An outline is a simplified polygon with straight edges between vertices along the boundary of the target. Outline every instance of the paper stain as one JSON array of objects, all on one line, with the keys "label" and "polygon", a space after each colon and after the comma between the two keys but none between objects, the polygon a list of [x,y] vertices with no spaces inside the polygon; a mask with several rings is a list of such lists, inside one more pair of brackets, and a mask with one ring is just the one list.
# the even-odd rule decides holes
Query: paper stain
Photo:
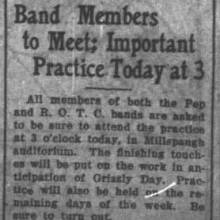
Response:
[{"label": "paper stain", "polygon": [[149,195],[145,195],[146,200],[148,198],[149,198],[153,197],[162,193],[173,187],[178,183],[174,182],[172,183],[168,186],[161,190],[155,193]]}]

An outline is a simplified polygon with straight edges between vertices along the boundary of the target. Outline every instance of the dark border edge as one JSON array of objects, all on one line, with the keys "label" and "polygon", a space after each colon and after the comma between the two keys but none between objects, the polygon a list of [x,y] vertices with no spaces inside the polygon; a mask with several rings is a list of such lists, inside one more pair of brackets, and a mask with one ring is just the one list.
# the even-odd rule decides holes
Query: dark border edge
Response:
[{"label": "dark border edge", "polygon": [[211,104],[211,158],[210,163],[211,161],[210,168],[211,177],[210,188],[210,220],[214,220],[213,217],[214,197],[213,193],[214,185],[214,148],[215,128],[214,124],[215,118],[215,80],[216,60],[216,4],[217,6],[216,0],[213,0],[213,4],[212,11],[213,15],[212,28],[212,81]]},{"label": "dark border edge", "polygon": [[2,219],[5,220],[6,220],[6,184],[7,166],[7,56],[7,50],[8,44],[7,39],[8,41],[8,34],[7,29],[8,22],[7,17],[8,19],[7,10],[7,0],[4,0],[4,123],[3,121],[4,126],[3,131],[4,129],[3,146],[3,188],[2,197],[3,195],[2,204]]}]

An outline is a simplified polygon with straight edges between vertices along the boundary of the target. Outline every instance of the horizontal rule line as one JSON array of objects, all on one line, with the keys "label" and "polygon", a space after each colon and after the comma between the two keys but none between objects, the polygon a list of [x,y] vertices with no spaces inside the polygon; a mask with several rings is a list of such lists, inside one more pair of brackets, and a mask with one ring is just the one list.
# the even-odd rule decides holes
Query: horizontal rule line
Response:
[{"label": "horizontal rule line", "polygon": [[132,91],[132,89],[128,88],[113,88],[99,87],[87,87],[84,89],[89,90],[98,90],[113,91]]}]

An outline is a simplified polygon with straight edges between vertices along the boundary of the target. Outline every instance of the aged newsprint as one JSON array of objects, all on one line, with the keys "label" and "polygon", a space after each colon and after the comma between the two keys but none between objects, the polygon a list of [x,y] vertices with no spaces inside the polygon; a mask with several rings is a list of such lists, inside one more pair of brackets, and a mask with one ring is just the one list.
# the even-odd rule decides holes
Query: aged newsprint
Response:
[{"label": "aged newsprint", "polygon": [[220,82],[220,0],[1,0],[0,5],[0,80],[1,84],[0,89],[0,184],[0,220],[220,220]]}]

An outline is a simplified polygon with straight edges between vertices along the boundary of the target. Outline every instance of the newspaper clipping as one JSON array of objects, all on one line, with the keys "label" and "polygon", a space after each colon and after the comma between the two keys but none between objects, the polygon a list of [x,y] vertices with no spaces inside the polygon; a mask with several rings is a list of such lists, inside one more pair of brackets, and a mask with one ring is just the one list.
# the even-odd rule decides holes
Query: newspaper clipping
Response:
[{"label": "newspaper clipping", "polygon": [[1,4],[1,115],[1,161],[1,214],[0,219],[5,220],[220,220],[219,147],[220,140],[218,136],[220,121],[220,94],[217,89],[220,82],[218,74],[220,47],[218,26],[220,19],[219,1],[210,0],[30,0],[4,0]]}]

